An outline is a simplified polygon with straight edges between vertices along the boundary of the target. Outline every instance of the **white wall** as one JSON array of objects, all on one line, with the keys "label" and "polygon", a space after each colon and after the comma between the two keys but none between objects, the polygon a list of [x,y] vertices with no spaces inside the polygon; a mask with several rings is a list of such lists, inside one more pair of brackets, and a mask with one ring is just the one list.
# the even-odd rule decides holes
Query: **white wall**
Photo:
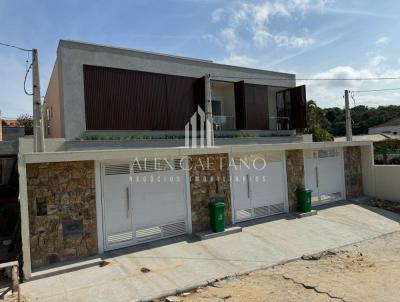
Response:
[{"label": "white wall", "polygon": [[363,190],[365,195],[370,196],[375,196],[375,185],[374,170],[373,147],[371,146],[362,146],[360,147],[361,151],[361,156],[362,172]]},{"label": "white wall", "polygon": [[378,198],[393,201],[400,201],[400,165],[376,165],[374,169],[375,169],[375,188],[376,192],[375,196]]}]

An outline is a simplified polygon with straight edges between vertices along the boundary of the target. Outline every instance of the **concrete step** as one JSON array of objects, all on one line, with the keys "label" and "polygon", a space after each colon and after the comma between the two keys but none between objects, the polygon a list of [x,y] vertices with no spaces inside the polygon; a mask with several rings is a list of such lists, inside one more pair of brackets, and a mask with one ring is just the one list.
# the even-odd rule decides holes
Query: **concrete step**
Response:
[{"label": "concrete step", "polygon": [[205,240],[219,237],[223,236],[240,232],[242,232],[242,227],[238,226],[229,226],[222,232],[215,233],[210,230],[199,232],[194,233],[194,234],[197,238],[201,240]]},{"label": "concrete step", "polygon": [[30,280],[35,280],[64,273],[82,269],[93,266],[99,265],[103,263],[103,259],[97,256],[95,257],[90,257],[78,260],[62,262],[57,264],[48,266],[38,269],[37,269],[32,272]]}]

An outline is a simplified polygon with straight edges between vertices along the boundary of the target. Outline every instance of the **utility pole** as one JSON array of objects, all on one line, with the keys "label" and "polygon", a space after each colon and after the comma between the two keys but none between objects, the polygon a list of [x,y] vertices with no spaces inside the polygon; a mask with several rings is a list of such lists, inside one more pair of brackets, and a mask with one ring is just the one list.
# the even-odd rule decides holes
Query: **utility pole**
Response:
[{"label": "utility pole", "polygon": [[205,100],[206,120],[206,134],[207,146],[214,146],[214,134],[213,128],[212,107],[212,102],[211,85],[210,74],[205,74]]},{"label": "utility pole", "polygon": [[352,128],[351,117],[349,101],[349,90],[345,90],[345,111],[346,129],[346,135],[347,141],[352,141]]},{"label": "utility pole", "polygon": [[37,49],[32,49],[32,72],[33,94],[33,123],[34,139],[33,146],[34,152],[44,152],[45,150],[44,142],[43,121],[43,115],[41,102],[40,91],[39,69],[38,54]]}]

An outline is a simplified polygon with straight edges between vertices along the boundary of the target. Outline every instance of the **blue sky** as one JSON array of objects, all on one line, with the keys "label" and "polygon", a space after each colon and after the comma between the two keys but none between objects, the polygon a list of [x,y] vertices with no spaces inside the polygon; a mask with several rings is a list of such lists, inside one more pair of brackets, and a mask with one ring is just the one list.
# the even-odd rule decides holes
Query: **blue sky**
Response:
[{"label": "blue sky", "polygon": [[[102,1],[10,1],[0,0],[0,41],[26,47],[39,49],[42,92],[44,96],[54,62],[59,39],[70,39],[214,60],[223,63],[296,73],[298,78],[329,77],[391,77],[400,76],[400,43],[399,39],[400,17],[400,2],[395,0],[376,1],[368,0],[290,0],[284,1],[268,0],[246,1],[224,0],[170,0]],[[0,106],[3,116],[14,117],[21,113],[32,111],[31,98],[24,95],[23,86],[27,54],[16,50],[0,47]],[[343,89],[357,90],[400,87],[400,80],[366,82],[306,82],[308,99],[313,99],[321,106],[343,106]],[[400,91],[360,94],[355,97],[356,103],[372,106],[391,104],[400,105]],[[28,88],[32,84],[28,77]]]}]

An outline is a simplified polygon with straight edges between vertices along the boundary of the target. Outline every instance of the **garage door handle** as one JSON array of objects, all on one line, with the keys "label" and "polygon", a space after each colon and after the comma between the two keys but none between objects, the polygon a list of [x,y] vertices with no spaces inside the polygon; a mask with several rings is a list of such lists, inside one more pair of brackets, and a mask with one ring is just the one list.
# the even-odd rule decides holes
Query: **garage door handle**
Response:
[{"label": "garage door handle", "polygon": [[128,186],[126,191],[127,193],[127,210],[126,208],[127,212],[126,210],[127,216],[127,218],[129,218],[130,204],[130,195],[129,188]]},{"label": "garage door handle", "polygon": [[247,186],[247,193],[249,199],[250,197],[250,187],[249,178],[249,174],[246,174]]}]

